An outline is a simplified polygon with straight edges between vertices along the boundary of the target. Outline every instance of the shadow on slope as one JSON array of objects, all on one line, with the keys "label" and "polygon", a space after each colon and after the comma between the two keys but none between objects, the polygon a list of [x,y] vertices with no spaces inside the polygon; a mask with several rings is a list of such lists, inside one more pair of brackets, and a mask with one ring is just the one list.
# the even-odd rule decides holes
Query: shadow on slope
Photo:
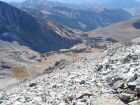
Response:
[{"label": "shadow on slope", "polygon": [[140,29],[140,20],[136,21],[138,22],[133,23],[133,27],[137,28],[135,29]]},{"label": "shadow on slope", "polygon": [[[29,48],[40,53],[43,53],[56,50],[57,51],[61,49],[68,49],[72,47],[72,46],[76,44],[81,43],[81,40],[80,39],[76,41],[75,40],[71,40],[71,41],[66,39],[62,37],[58,38],[57,39],[57,36],[55,40],[64,41],[56,44],[58,45],[54,44],[56,43],[51,43],[47,45],[32,43],[27,42],[27,41],[20,38],[14,34],[8,32],[4,32],[6,33],[0,34],[0,40],[5,41],[7,41],[11,43],[13,42],[17,42],[19,45],[28,47]],[[67,40],[67,44],[65,43]]]}]

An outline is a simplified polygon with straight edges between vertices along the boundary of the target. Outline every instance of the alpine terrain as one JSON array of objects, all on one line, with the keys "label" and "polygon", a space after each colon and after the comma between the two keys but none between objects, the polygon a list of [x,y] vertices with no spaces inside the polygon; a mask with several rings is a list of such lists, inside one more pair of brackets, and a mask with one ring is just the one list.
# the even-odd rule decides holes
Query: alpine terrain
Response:
[{"label": "alpine terrain", "polygon": [[75,44],[81,43],[82,42],[79,35],[82,32],[75,30],[71,29],[67,27],[56,24],[50,21],[41,19],[34,17],[29,14],[7,4],[0,1],[0,16],[1,22],[0,20],[1,26],[0,35],[0,39],[7,41],[15,41],[19,42],[20,45],[25,45],[36,51],[40,52],[44,52],[66,48],[70,48],[71,47]]},{"label": "alpine terrain", "polygon": [[19,0],[14,0],[13,2],[9,2],[9,0],[4,0],[5,2],[0,1],[0,105],[140,105],[140,19],[139,14],[140,0],[91,0],[89,1],[83,0],[26,0],[22,2]]}]

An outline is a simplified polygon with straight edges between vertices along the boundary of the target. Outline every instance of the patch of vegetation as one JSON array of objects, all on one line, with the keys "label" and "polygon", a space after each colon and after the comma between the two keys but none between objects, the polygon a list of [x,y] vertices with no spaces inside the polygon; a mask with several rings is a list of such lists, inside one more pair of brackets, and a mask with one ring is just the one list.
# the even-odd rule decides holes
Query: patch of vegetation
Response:
[{"label": "patch of vegetation", "polygon": [[106,38],[106,42],[107,41],[114,43],[118,42],[118,41],[112,38]]},{"label": "patch of vegetation", "polygon": [[137,28],[135,29],[140,29],[140,20],[138,21],[134,23],[133,22],[133,27]]},{"label": "patch of vegetation", "polygon": [[12,70],[13,74],[12,77],[18,79],[20,79],[21,80],[26,78],[29,77],[29,74],[26,67],[21,67],[15,66],[17,67],[13,67]]}]

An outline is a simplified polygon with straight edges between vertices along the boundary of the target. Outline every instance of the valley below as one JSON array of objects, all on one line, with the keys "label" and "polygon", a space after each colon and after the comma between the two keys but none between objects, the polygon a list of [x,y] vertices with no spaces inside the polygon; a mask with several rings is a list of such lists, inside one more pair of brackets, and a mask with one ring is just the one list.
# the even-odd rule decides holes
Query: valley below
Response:
[{"label": "valley below", "polygon": [[68,0],[67,2],[63,0],[26,0],[22,2],[6,2],[0,1],[0,105],[140,105],[140,17],[139,12],[140,1],[132,0],[124,0],[120,2],[119,0],[92,0],[88,2],[84,0],[78,1]]},{"label": "valley below", "polygon": [[[3,89],[8,86],[15,83],[34,77],[34,76],[42,74],[44,71],[44,70],[49,68],[55,66],[55,64],[63,59],[69,61],[69,62],[73,62],[79,59],[87,57],[93,54],[97,54],[103,50],[104,49],[92,48],[85,48],[88,47],[83,44],[79,45],[81,46],[80,49],[75,48],[74,50],[68,49],[63,49],[59,51],[50,52],[42,54],[40,54],[29,49],[23,48],[25,49],[20,51],[17,47],[16,50],[13,49],[9,51],[9,49],[6,49],[2,51],[0,51],[0,84],[5,84],[1,86],[0,89]],[[78,44],[77,46],[79,46]]]}]

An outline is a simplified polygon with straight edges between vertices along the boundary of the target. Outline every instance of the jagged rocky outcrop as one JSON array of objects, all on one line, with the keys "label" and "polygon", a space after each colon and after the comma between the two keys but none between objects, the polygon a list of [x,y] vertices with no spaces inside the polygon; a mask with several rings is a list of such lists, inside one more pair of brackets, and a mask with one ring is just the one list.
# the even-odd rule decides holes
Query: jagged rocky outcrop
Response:
[{"label": "jagged rocky outcrop", "polygon": [[27,13],[23,11],[9,5],[0,1],[0,26],[0,39],[7,41],[15,41],[19,42],[19,44],[27,46],[36,51],[43,52],[45,52],[53,50],[58,50],[64,48],[69,48],[78,43],[80,43],[82,42],[80,37],[79,35],[81,32],[71,29],[67,27],[56,24],[47,20],[45,20],[34,17]]},{"label": "jagged rocky outcrop", "polygon": [[[140,93],[139,88],[139,84],[140,80],[139,73],[140,72],[139,67],[140,45],[136,45],[128,46],[123,45],[104,51],[98,55],[94,55],[77,61],[64,63],[62,61],[66,62],[65,59],[55,64],[55,69],[49,68],[54,71],[47,74],[43,74],[30,80],[20,84],[20,85],[16,86],[12,89],[8,88],[0,92],[1,104],[37,104],[60,105],[87,105],[85,104],[92,105],[107,105],[111,104],[120,105],[126,105],[127,102],[130,105],[139,104],[139,97]],[[120,98],[124,103],[119,100]]]}]

